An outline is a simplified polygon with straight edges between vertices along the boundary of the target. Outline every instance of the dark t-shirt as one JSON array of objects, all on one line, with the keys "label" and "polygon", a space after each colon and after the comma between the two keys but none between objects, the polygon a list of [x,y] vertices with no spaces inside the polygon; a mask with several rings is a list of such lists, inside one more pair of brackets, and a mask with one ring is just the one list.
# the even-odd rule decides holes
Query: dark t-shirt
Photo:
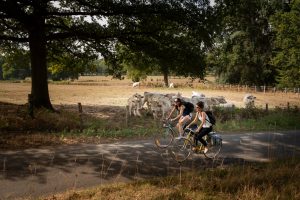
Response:
[{"label": "dark t-shirt", "polygon": [[176,107],[176,108],[179,112],[179,109],[181,105],[185,105],[183,106],[185,107],[183,111],[183,116],[189,115],[192,111],[193,113],[194,107],[194,105],[192,103],[188,102],[182,102],[180,106],[177,106]]}]

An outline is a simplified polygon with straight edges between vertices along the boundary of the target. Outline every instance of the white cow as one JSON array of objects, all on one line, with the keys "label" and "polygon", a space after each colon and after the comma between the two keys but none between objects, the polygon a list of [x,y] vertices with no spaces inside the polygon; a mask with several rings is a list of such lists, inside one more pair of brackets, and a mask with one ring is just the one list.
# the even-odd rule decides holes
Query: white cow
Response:
[{"label": "white cow", "polygon": [[235,108],[235,104],[231,103],[222,103],[218,105],[216,105],[216,107],[220,107],[224,109],[224,110],[228,110],[233,111]]},{"label": "white cow", "polygon": [[202,93],[200,93],[193,91],[192,92],[192,98],[196,97],[200,97],[201,98],[206,96]]},{"label": "white cow", "polygon": [[141,96],[141,95],[137,93],[135,94],[128,99],[128,109],[129,115],[130,117],[133,113],[134,116],[142,116],[140,112],[142,108],[143,96]]},{"label": "white cow", "polygon": [[170,83],[169,88],[174,88],[174,83]]},{"label": "white cow", "polygon": [[170,99],[167,97],[163,96],[156,99],[154,99],[150,102],[151,106],[151,111],[152,113],[154,118],[157,119],[161,117],[162,119],[166,117],[166,114],[170,112],[172,105]]},{"label": "white cow", "polygon": [[140,82],[134,82],[132,85],[133,89],[135,87],[139,87],[140,86]]},{"label": "white cow", "polygon": [[254,108],[255,106],[254,104],[256,97],[251,94],[246,94],[243,99],[243,101],[246,109],[247,108]]},{"label": "white cow", "polygon": [[165,94],[158,93],[144,92],[144,96],[142,104],[142,107],[146,102],[147,106],[147,108],[150,112],[151,108],[151,104],[150,102],[160,97],[163,97],[164,95]]}]

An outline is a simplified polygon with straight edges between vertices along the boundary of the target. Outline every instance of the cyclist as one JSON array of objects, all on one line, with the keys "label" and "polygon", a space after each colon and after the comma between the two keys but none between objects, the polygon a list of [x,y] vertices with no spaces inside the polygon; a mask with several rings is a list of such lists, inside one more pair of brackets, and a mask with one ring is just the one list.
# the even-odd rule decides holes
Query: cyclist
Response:
[{"label": "cyclist", "polygon": [[[179,98],[177,98],[176,97],[174,106],[169,115],[167,119],[174,121],[178,120],[178,122],[176,126],[178,130],[180,136],[175,139],[179,139],[183,137],[184,132],[183,127],[187,122],[191,120],[192,116],[192,113],[194,109],[194,105],[193,104],[189,102],[185,102]],[[170,118],[173,113],[175,110],[179,111],[179,113],[176,117],[171,119]]]},{"label": "cyclist", "polygon": [[[210,122],[208,117],[204,111],[203,112],[204,106],[204,102],[201,101],[196,104],[196,115],[194,119],[186,128],[188,128],[192,125],[197,123],[198,119],[201,122],[199,126],[197,127],[196,131],[196,135],[194,136],[195,140],[196,147],[199,140],[204,146],[204,152],[205,154],[208,150],[206,141],[202,138],[210,132],[212,131],[212,125]],[[195,147],[192,149],[196,150]]]}]

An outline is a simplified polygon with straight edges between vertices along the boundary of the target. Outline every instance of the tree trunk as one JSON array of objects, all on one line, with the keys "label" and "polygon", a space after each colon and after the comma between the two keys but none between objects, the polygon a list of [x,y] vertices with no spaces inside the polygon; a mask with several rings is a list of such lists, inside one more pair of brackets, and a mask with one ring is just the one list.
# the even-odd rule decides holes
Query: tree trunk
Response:
[{"label": "tree trunk", "polygon": [[29,30],[29,45],[30,49],[31,69],[32,89],[31,87],[32,101],[34,107],[44,107],[53,110],[52,103],[51,105],[48,88],[47,72],[47,68],[46,55],[47,55],[46,48],[45,25],[45,19],[40,16],[33,19],[31,26]]},{"label": "tree trunk", "polygon": [[166,70],[163,71],[164,83],[165,87],[168,87],[169,86],[168,81],[168,71]]},{"label": "tree trunk", "polygon": [[[3,77],[2,66],[0,66],[0,76],[0,80],[3,80]],[[2,64],[0,61],[0,65]]]}]

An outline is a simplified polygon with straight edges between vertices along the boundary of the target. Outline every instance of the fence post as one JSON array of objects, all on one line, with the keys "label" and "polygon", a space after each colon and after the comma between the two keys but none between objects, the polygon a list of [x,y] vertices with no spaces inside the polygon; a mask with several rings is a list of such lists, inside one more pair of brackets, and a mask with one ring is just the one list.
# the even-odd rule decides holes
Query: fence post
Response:
[{"label": "fence post", "polygon": [[83,128],[83,124],[82,113],[83,111],[81,103],[79,101],[78,106],[78,107],[80,122],[80,129],[82,132]]},{"label": "fence post", "polygon": [[33,99],[32,94],[28,94],[28,108],[29,116],[30,114],[31,118],[34,118],[34,114],[33,110],[34,112]]},{"label": "fence post", "polygon": [[128,127],[128,119],[129,107],[127,104],[125,108],[126,113],[125,117],[126,116],[125,121],[126,125],[125,123],[126,127]]},{"label": "fence post", "polygon": [[290,104],[291,103],[287,102],[287,110],[291,109],[290,108]]},{"label": "fence post", "polygon": [[266,86],[264,84],[263,88],[265,89],[263,89],[265,94],[266,92]]},{"label": "fence post", "polygon": [[268,103],[266,103],[266,107],[264,108],[266,108],[266,112],[268,112]]}]

